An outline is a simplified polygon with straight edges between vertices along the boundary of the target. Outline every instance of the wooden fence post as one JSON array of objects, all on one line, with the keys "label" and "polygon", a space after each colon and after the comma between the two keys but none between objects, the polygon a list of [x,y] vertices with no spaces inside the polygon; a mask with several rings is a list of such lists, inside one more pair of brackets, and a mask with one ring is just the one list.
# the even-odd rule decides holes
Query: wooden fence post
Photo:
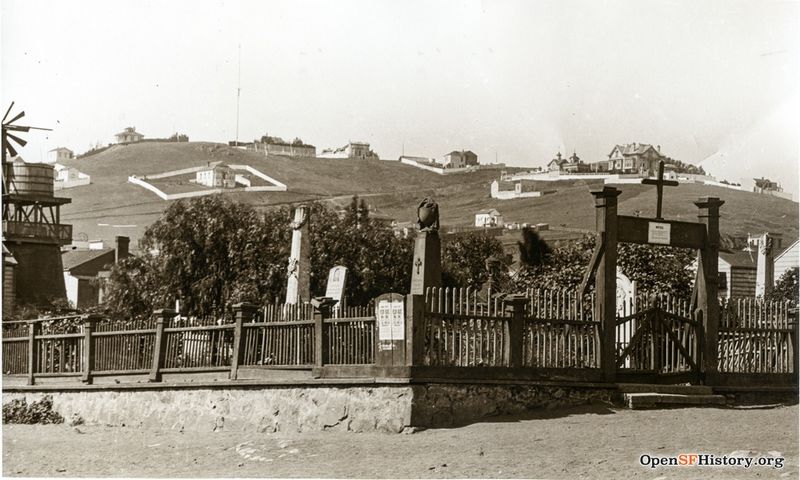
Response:
[{"label": "wooden fence post", "polygon": [[165,323],[178,314],[176,311],[169,309],[162,309],[152,312],[156,317],[156,331],[153,350],[153,360],[149,377],[149,382],[161,382],[161,374],[160,370],[163,366],[167,343],[164,333]]},{"label": "wooden fence post", "polygon": [[337,301],[329,297],[317,297],[311,300],[311,304],[314,308],[314,341],[315,351],[314,375],[317,379],[322,374],[321,370],[324,365],[329,359],[328,344],[328,331],[325,327],[324,320],[330,318],[331,308]]},{"label": "wooden fence post", "polygon": [[84,335],[82,343],[82,351],[83,355],[82,362],[82,375],[81,379],[83,383],[90,384],[92,383],[91,371],[94,363],[94,359],[95,355],[94,346],[92,339],[92,333],[98,320],[100,320],[103,316],[96,314],[88,314],[83,317],[83,331]]},{"label": "wooden fence post", "polygon": [[39,335],[41,328],[41,323],[34,321],[29,324],[28,366],[28,374],[27,385],[34,385],[35,381],[36,365],[38,358],[38,350],[36,341],[36,337]]},{"label": "wooden fence post", "polygon": [[616,347],[616,275],[618,232],[618,196],[622,192],[613,187],[605,187],[601,190],[591,192],[595,198],[596,214],[596,229],[598,233],[598,241],[602,243],[595,248],[602,248],[598,261],[595,278],[596,298],[594,315],[596,320],[601,321],[601,351],[600,362],[605,382],[615,382],[617,370]]},{"label": "wooden fence post", "polygon": [[524,327],[525,307],[528,301],[524,294],[513,294],[505,297],[503,301],[505,310],[510,313],[510,320],[506,323],[507,327],[505,338],[504,352],[506,364],[510,367],[523,367]]},{"label": "wooden fence post", "polygon": [[720,309],[718,295],[718,272],[720,237],[719,228],[720,208],[725,202],[715,197],[702,197],[695,204],[700,210],[697,217],[706,227],[706,239],[704,248],[700,250],[698,265],[697,285],[696,285],[698,308],[703,311],[705,344],[702,345],[703,355],[702,373],[706,384],[712,384],[716,382],[718,364]]},{"label": "wooden fence post", "polygon": [[[406,295],[406,310],[406,366],[416,366],[423,365],[424,361],[425,329],[424,322],[425,300],[424,295]],[[377,322],[377,309],[376,311],[376,324]]]},{"label": "wooden fence post", "polygon": [[796,379],[800,367],[800,355],[798,355],[798,307],[789,309],[789,320],[788,325],[791,330],[790,334],[790,338],[792,354],[792,373]]},{"label": "wooden fence post", "polygon": [[233,349],[231,360],[230,373],[230,379],[235,380],[238,378],[238,368],[243,362],[244,349],[243,348],[243,324],[252,322],[254,316],[258,308],[256,305],[245,303],[238,303],[233,306],[235,314]]}]

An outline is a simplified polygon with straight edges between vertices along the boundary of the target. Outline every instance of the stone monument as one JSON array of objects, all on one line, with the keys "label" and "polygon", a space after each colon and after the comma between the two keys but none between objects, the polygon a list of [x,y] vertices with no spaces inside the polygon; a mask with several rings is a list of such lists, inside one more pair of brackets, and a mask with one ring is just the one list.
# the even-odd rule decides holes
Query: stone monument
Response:
[{"label": "stone monument", "polygon": [[757,245],[757,267],[755,297],[763,297],[770,294],[774,286],[774,270],[775,242],[778,235],[765,233],[754,238],[749,238],[749,243]]},{"label": "stone monument", "polygon": [[341,310],[343,302],[345,298],[345,289],[348,270],[346,267],[339,265],[330,269],[326,288],[325,297],[327,297],[337,301],[333,308],[335,312]]},{"label": "stone monument", "polygon": [[301,205],[295,208],[294,220],[291,224],[293,231],[290,257],[287,270],[288,274],[285,304],[295,304],[299,302],[305,303],[310,301],[310,263],[309,256],[310,250],[308,228],[309,207],[305,205]]},{"label": "stone monument", "polygon": [[410,294],[424,295],[427,287],[439,287],[442,283],[441,252],[441,241],[438,233],[439,227],[439,215],[437,203],[428,196],[419,205],[417,210],[419,231],[416,238],[413,258]]}]

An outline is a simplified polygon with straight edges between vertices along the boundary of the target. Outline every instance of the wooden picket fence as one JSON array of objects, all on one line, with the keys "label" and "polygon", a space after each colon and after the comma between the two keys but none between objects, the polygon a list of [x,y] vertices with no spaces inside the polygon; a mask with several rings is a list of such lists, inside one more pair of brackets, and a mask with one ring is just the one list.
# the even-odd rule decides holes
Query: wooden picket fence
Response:
[{"label": "wooden picket fence", "polygon": [[192,317],[165,315],[159,322],[157,313],[146,319],[120,319],[78,316],[3,322],[3,374],[16,375],[27,374],[32,383],[34,377],[53,376],[83,376],[109,374],[141,374],[153,372],[188,373],[199,371],[217,371],[231,368],[238,347],[241,357],[237,366],[311,367],[315,365],[315,339],[319,328],[325,329],[326,344],[322,346],[326,363],[341,365],[373,364],[376,325],[373,305],[340,309],[337,318],[315,318],[312,305],[269,305],[260,308],[238,326],[235,317]]},{"label": "wooden picket fence", "polygon": [[482,292],[468,288],[430,288],[426,293],[426,309],[424,318],[425,364],[439,366],[510,366],[512,343],[522,342],[521,366],[545,368],[599,368],[599,323],[592,320],[592,296],[582,297],[574,292],[537,289],[526,292],[522,325],[518,338],[512,338],[512,311],[504,308],[503,297],[490,291]]},{"label": "wooden picket fence", "polygon": [[798,354],[792,351],[792,334],[796,334],[790,324],[789,310],[791,306],[789,302],[769,301],[753,298],[735,298],[720,303],[720,317],[718,367],[721,372],[740,373],[794,373],[794,355]]}]

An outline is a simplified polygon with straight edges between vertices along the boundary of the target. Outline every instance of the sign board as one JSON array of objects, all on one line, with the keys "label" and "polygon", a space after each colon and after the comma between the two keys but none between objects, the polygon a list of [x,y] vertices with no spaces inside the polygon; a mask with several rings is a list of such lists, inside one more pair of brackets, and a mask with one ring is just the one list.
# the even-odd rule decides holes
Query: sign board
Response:
[{"label": "sign board", "polygon": [[326,296],[338,301],[336,305],[338,308],[342,303],[345,284],[348,269],[343,266],[334,266],[329,272],[325,295]]},{"label": "sign board", "polygon": [[671,225],[668,223],[652,222],[648,222],[648,243],[668,245],[671,243]]},{"label": "sign board", "polygon": [[377,306],[376,317],[378,324],[378,340],[381,341],[405,340],[405,321],[404,302],[402,296],[401,298],[390,300],[387,299],[379,301]]}]

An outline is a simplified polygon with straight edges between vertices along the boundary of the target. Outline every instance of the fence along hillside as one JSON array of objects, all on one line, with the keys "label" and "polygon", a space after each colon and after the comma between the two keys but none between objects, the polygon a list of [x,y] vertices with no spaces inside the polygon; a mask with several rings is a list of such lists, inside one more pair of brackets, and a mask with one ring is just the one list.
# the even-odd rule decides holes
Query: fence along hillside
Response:
[{"label": "fence along hillside", "polygon": [[[114,376],[121,381],[159,381],[165,374],[177,382],[198,373],[219,372],[235,380],[245,370],[269,376],[273,370],[310,370],[327,365],[377,367],[376,354],[380,345],[374,305],[326,310],[306,305],[271,304],[260,307],[239,304],[231,317],[186,318],[162,309],[146,319],[128,320],[88,315],[3,323],[3,372],[9,380],[17,376],[31,384],[41,381],[92,381],[93,377]],[[419,363],[408,354],[408,364],[457,374],[462,378],[506,378],[528,378],[536,372],[553,379],[600,380],[602,328],[594,318],[595,300],[593,293],[581,296],[574,291],[532,289],[522,294],[505,296],[471,289],[431,288],[419,299],[423,304],[419,314],[406,310],[406,321],[412,321],[407,341],[408,349],[420,349]],[[748,299],[736,299],[721,303],[718,365],[721,373],[759,381],[785,381],[795,370],[796,329],[787,303]],[[621,369],[654,368],[663,372],[680,372],[699,362],[696,339],[702,334],[702,323],[693,317],[690,301],[663,294],[653,295],[641,292],[618,312],[615,352]],[[648,331],[656,348],[639,352],[630,343],[636,343],[637,320],[628,317],[648,311],[656,303],[664,313],[659,328]],[[362,368],[355,375],[376,375]]]}]

